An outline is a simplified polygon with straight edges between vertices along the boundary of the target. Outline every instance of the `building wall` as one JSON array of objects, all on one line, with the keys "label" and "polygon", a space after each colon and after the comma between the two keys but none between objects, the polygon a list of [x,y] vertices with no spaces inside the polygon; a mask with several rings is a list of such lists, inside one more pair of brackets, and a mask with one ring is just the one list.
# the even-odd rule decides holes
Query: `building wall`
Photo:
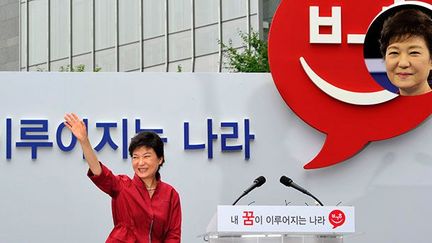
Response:
[{"label": "building wall", "polygon": [[19,71],[19,16],[18,7],[19,3],[15,0],[0,0],[0,71]]},{"label": "building wall", "polygon": [[271,23],[273,16],[276,11],[276,10],[279,5],[281,0],[263,0],[262,9],[262,18],[263,24],[262,22],[263,36],[264,39],[268,39],[268,35]]},{"label": "building wall", "polygon": [[[84,64],[89,72],[93,67],[99,67],[104,71],[186,71],[223,71],[224,60],[219,42],[227,43],[231,41],[233,46],[239,48],[243,47],[239,32],[248,32],[248,29],[261,32],[260,25],[260,6],[263,0],[208,0],[204,1],[190,0],[130,0],[126,1],[106,0],[74,0],[71,5],[70,0],[32,0],[21,2],[22,30],[22,41],[21,70],[30,70],[58,71],[62,66]],[[27,25],[27,15],[29,20]]]}]

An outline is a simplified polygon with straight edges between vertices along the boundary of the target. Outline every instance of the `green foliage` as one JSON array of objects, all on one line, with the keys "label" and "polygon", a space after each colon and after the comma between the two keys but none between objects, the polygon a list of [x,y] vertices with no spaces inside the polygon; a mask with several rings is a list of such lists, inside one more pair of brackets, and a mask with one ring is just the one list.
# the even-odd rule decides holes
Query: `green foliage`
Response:
[{"label": "green foliage", "polygon": [[[61,72],[85,72],[86,66],[83,64],[79,64],[74,67],[70,68],[70,65],[62,66],[61,65],[58,71]],[[48,71],[46,69],[39,66],[36,69],[37,72],[44,72]],[[98,72],[102,70],[101,69],[100,67],[95,67],[94,72]]]},{"label": "green foliage", "polygon": [[183,66],[179,65],[177,67],[177,72],[182,72],[182,67]]},{"label": "green foliage", "polygon": [[270,72],[270,69],[268,61],[268,45],[266,41],[260,39],[258,32],[253,32],[249,35],[240,31],[239,34],[243,41],[243,45],[246,46],[245,50],[238,50],[232,46],[232,40],[229,40],[228,46],[223,43],[219,42],[224,49],[224,54],[227,58],[228,62],[223,64],[227,65],[228,69],[233,72]]},{"label": "green foliage", "polygon": [[[85,72],[85,70],[86,66],[83,64],[78,64],[80,65],[73,66],[71,67],[70,65],[62,66],[59,68],[59,72]],[[95,67],[94,72],[98,72],[102,70],[101,69],[100,67]]]}]

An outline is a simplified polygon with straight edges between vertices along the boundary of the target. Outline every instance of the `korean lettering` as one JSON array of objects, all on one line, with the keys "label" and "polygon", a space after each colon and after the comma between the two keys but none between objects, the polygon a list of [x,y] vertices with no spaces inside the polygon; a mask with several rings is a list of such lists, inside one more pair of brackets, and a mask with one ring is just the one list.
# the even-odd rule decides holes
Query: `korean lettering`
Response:
[{"label": "korean lettering", "polygon": [[[240,151],[244,148],[242,144],[229,145],[229,141],[235,139],[239,139],[239,122],[221,122],[219,126],[223,129],[231,129],[230,133],[221,133],[221,152],[234,151]],[[212,119],[207,119],[207,150],[208,158],[211,159],[213,158],[213,148],[214,140],[218,140],[218,135],[214,132]],[[206,143],[190,144],[190,127],[189,122],[184,122],[184,150],[195,150],[206,149]],[[250,157],[250,144],[251,140],[255,139],[255,135],[250,133],[250,123],[249,119],[244,119],[244,140],[245,160],[248,160]]]},{"label": "korean lettering", "polygon": [[[207,138],[208,154],[208,158],[211,159],[213,158],[213,140],[216,140],[218,136],[216,135],[218,134],[213,134],[213,128],[212,119],[207,119]],[[189,122],[184,122],[184,149],[186,150],[190,150],[205,149],[206,145],[204,143],[200,144],[190,144],[189,133]]]},{"label": "korean lettering", "polygon": [[254,212],[252,211],[243,211],[243,215],[244,214],[242,217],[244,220],[243,224],[246,226],[252,226],[254,223],[254,214],[253,216]]},{"label": "korean lettering", "polygon": [[271,216],[267,216],[266,219],[266,223],[271,224],[273,224],[273,217]]},{"label": "korean lettering", "polygon": [[7,118],[6,121],[6,159],[9,160],[12,158],[12,120],[11,118]]},{"label": "korean lettering", "polygon": [[[54,142],[62,152],[69,152],[76,148],[78,142],[75,136],[68,132],[63,121],[54,129],[55,142],[49,140],[48,119],[24,119],[20,120],[20,129],[16,130],[20,132],[20,141],[14,141],[13,130],[13,118],[6,118],[5,149],[7,160],[12,160],[13,146],[18,148],[23,147],[30,148],[32,159],[37,159],[37,151],[42,147],[53,147]],[[190,141],[189,122],[184,122],[184,150],[207,149],[207,157],[212,160],[214,153],[214,144],[220,135],[221,152],[238,151],[244,150],[244,157],[247,161],[250,157],[250,141],[255,139],[255,135],[250,133],[250,123],[249,119],[244,119],[244,136],[240,136],[241,123],[233,121],[229,122],[214,123],[212,118],[207,119],[206,142],[191,144]],[[100,152],[106,145],[116,150],[121,146],[123,159],[128,159],[128,118],[122,118],[120,125],[116,122],[95,122],[96,128],[102,129],[102,136],[97,144],[94,148],[96,152]],[[134,128],[136,133],[143,131],[152,131],[159,134],[163,134],[164,130],[161,128],[143,128],[140,119],[135,119],[135,126]],[[112,131],[117,128],[121,126],[121,137],[120,141],[116,141],[112,136]],[[82,119],[89,131],[88,119]],[[162,141],[166,143],[169,139],[161,137]],[[216,131],[218,126],[221,132]]]},{"label": "korean lettering", "polygon": [[99,152],[107,143],[113,150],[117,150],[118,146],[118,145],[115,144],[111,137],[110,132],[110,128],[115,128],[117,127],[117,123],[103,122],[97,122],[96,125],[97,128],[103,128],[103,135],[101,140],[98,144],[94,149]]},{"label": "korean lettering", "polygon": [[128,157],[128,122],[126,118],[123,118],[122,121],[122,157],[123,159],[127,159]]},{"label": "korean lettering", "polygon": [[316,216],[312,217],[309,217],[309,223],[317,225],[317,224],[321,224],[324,225],[325,223],[325,217],[323,216]]},{"label": "korean lettering", "polygon": [[263,223],[263,216],[261,215],[259,216],[255,216],[255,223],[260,224],[262,225]]},{"label": "korean lettering", "polygon": [[213,131],[213,126],[212,119],[207,119],[207,135],[208,153],[208,158],[211,159],[213,158],[213,140],[215,140],[218,138],[217,134],[214,134]]},{"label": "korean lettering", "polygon": [[244,132],[245,150],[245,158],[247,161],[250,157],[250,140],[254,140],[255,139],[255,135],[250,133],[250,123],[249,119],[245,119],[244,122],[244,126],[245,132]]},{"label": "korean lettering", "polygon": [[276,224],[279,225],[282,221],[282,216],[278,215],[273,215],[275,216],[268,216],[266,217],[266,221],[268,224],[272,224],[272,225]]},{"label": "korean lettering", "polygon": [[[232,128],[232,133],[228,134],[221,134],[221,147],[222,151],[238,151],[242,150],[243,146],[241,145],[227,145],[227,139],[238,139],[238,123],[236,122],[221,122],[221,128]],[[254,140],[255,139],[255,135],[254,134],[250,134],[250,123],[249,119],[245,119],[244,122],[244,134],[245,160],[248,160],[250,157],[250,140]]]},{"label": "korean lettering", "polygon": [[37,158],[37,151],[38,147],[52,147],[53,143],[48,141],[49,137],[47,134],[40,134],[48,132],[48,120],[42,119],[36,119],[32,120],[28,119],[24,119],[20,121],[21,127],[20,132],[20,136],[21,140],[25,140],[27,141],[16,142],[16,147],[31,147],[31,156],[33,160]]},{"label": "korean lettering", "polygon": [[274,216],[274,221],[278,226],[282,221],[282,216],[276,215],[278,216]]},{"label": "korean lettering", "polygon": [[234,215],[236,216],[231,216],[231,223],[238,225],[238,215]]},{"label": "korean lettering", "polygon": [[301,216],[291,216],[290,219],[290,224],[302,225],[306,225],[306,218]]},{"label": "korean lettering", "polygon": [[232,128],[232,133],[230,134],[221,134],[221,147],[222,151],[235,151],[242,150],[242,145],[227,145],[227,140],[230,139],[237,139],[238,137],[238,123],[236,122],[221,122],[221,127],[224,128]]}]

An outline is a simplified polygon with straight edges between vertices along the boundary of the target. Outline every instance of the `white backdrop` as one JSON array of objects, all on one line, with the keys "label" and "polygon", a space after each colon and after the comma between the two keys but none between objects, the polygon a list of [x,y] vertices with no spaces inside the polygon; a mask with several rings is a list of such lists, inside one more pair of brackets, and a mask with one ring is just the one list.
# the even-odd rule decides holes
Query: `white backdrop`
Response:
[{"label": "white backdrop", "polygon": [[[238,204],[273,205],[285,205],[285,201],[293,205],[313,204],[311,199],[278,183],[280,176],[286,175],[313,193],[326,205],[342,204],[356,206],[356,235],[346,239],[347,243],[382,242],[428,242],[432,213],[430,205],[432,178],[432,124],[430,119],[411,132],[390,140],[372,143],[352,159],[332,167],[308,172],[301,167],[316,155],[322,146],[325,136],[302,122],[286,105],[280,97],[269,74],[107,73],[1,73],[0,81],[0,242],[104,242],[112,227],[110,198],[96,188],[86,176],[87,166],[83,160],[79,146],[70,152],[62,152],[56,144],[55,132],[66,112],[74,112],[89,119],[89,134],[94,147],[102,138],[102,129],[96,127],[94,122],[116,122],[119,126],[111,131],[112,139],[120,146],[116,152],[107,146],[98,153],[99,158],[116,173],[133,174],[129,160],[123,160],[121,155],[122,119],[127,117],[129,140],[134,130],[134,119],[139,118],[144,128],[162,128],[169,142],[165,144],[166,162],[161,171],[163,180],[173,185],[180,192],[183,214],[182,243],[203,242],[197,236],[205,231],[206,226],[218,204],[230,204],[260,175],[267,177],[267,182],[241,200]],[[20,122],[24,119],[45,119],[49,121],[48,136],[54,147],[37,149],[37,159],[31,160],[31,148],[16,148],[16,142],[20,142]],[[221,152],[221,133],[230,133],[230,129],[220,127],[220,122],[239,122],[239,138],[243,137],[244,119],[250,119],[250,132],[256,136],[251,142],[251,159],[244,160],[244,149],[236,152]],[[213,119],[213,132],[220,136],[214,142],[213,160],[207,159],[207,150],[183,150],[183,123],[189,121],[191,143],[207,143],[207,118]],[[7,134],[6,118],[11,118],[12,159],[6,160]],[[242,139],[231,139],[229,145],[244,144]],[[63,136],[66,145],[71,138],[65,130]]]}]

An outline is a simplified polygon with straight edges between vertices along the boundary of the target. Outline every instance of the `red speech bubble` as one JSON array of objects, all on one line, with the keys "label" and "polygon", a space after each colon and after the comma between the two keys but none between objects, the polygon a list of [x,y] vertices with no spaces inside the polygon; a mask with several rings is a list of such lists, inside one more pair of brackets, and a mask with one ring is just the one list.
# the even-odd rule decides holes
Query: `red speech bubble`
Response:
[{"label": "red speech bubble", "polygon": [[[324,145],[318,155],[303,167],[306,169],[321,168],[339,163],[353,156],[370,142],[392,138],[413,129],[428,117],[432,111],[432,92],[417,96],[399,96],[383,90],[370,75],[363,59],[363,39],[372,20],[382,11],[383,7],[392,5],[393,1],[388,0],[384,1],[366,0],[360,2],[355,0],[345,1],[326,0],[302,1],[283,0],[279,6],[272,22],[269,38],[269,58],[272,76],[279,92],[290,108],[306,123],[327,135]],[[325,81],[323,84],[315,83],[311,80]],[[422,2],[428,5],[432,0]],[[354,104],[349,101],[354,96]],[[346,98],[348,101],[340,101]]]},{"label": "red speech bubble", "polygon": [[329,223],[333,225],[333,229],[340,226],[344,224],[346,218],[344,213],[340,210],[334,210],[330,212],[329,217]]}]

